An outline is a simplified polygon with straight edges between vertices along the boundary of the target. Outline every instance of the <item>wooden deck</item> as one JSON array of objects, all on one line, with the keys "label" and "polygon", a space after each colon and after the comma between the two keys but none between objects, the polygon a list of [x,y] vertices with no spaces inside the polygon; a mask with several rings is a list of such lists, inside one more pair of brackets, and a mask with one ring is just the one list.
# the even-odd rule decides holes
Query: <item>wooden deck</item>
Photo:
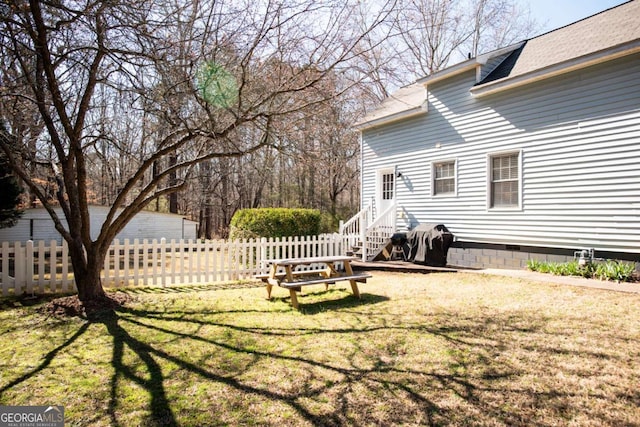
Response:
[{"label": "wooden deck", "polygon": [[424,273],[443,272],[456,273],[461,269],[454,267],[441,267],[422,265],[400,260],[367,262],[354,260],[350,263],[354,270],[366,270],[373,271],[377,270],[384,271],[410,272],[417,273]]}]

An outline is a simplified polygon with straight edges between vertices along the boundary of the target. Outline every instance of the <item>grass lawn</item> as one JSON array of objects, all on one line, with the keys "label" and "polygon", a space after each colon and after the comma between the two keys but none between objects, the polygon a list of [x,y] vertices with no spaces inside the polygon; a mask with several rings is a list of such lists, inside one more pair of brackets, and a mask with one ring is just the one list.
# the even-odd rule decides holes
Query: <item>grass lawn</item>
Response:
[{"label": "grass lawn", "polygon": [[36,310],[41,303],[25,306],[25,301],[7,300],[0,302],[0,405],[64,405],[67,425],[107,426],[164,425],[198,426],[221,425],[339,425],[640,426],[640,295],[531,282],[518,279],[461,273],[415,274],[374,272],[374,278],[361,285],[362,300],[354,299],[345,281],[326,292],[323,286],[305,288],[301,312],[292,309],[285,289],[275,288],[273,301],[265,301],[266,291],[258,283],[232,284],[127,291],[135,298],[122,309],[93,323],[77,318],[48,318]]}]

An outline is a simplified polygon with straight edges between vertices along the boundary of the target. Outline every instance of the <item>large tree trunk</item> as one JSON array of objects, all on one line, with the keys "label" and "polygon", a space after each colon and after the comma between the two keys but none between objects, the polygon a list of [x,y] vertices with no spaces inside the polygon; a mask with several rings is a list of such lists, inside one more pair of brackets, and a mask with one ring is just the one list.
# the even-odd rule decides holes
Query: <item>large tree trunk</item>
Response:
[{"label": "large tree trunk", "polygon": [[69,244],[69,253],[71,258],[76,286],[78,291],[78,297],[85,307],[98,305],[107,298],[102,285],[100,275],[106,253],[93,246],[86,249],[86,256],[85,249],[81,242],[76,241]]},{"label": "large tree trunk", "polygon": [[[174,214],[178,213],[178,192],[174,192],[169,195],[169,212]],[[171,172],[169,175],[169,186],[173,186],[177,185],[177,176],[176,172]],[[176,155],[169,156],[169,167],[174,167],[177,163],[178,159]]]}]

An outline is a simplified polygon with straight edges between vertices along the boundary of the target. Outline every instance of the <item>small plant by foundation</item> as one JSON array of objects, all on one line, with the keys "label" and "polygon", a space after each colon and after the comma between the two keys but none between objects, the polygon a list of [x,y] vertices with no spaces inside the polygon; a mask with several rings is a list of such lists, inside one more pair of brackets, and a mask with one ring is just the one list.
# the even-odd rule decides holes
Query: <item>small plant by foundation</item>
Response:
[{"label": "small plant by foundation", "polygon": [[576,261],[564,263],[547,262],[530,259],[527,263],[527,268],[532,271],[564,276],[575,276],[622,282],[629,282],[634,280],[635,265],[632,263],[627,263],[614,260],[607,260],[602,262],[592,263],[581,265]]}]

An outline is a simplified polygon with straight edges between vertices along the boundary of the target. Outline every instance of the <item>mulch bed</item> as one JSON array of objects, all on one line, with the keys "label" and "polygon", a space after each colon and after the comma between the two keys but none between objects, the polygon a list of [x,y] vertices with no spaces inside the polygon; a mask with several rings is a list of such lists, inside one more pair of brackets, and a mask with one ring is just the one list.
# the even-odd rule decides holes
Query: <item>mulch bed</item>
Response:
[{"label": "mulch bed", "polygon": [[85,304],[80,301],[77,295],[58,298],[51,301],[41,307],[39,311],[44,314],[57,317],[78,317],[90,319],[105,313],[112,312],[123,306],[128,302],[132,301],[134,297],[122,292],[115,292],[113,293],[107,293],[105,298]]}]

